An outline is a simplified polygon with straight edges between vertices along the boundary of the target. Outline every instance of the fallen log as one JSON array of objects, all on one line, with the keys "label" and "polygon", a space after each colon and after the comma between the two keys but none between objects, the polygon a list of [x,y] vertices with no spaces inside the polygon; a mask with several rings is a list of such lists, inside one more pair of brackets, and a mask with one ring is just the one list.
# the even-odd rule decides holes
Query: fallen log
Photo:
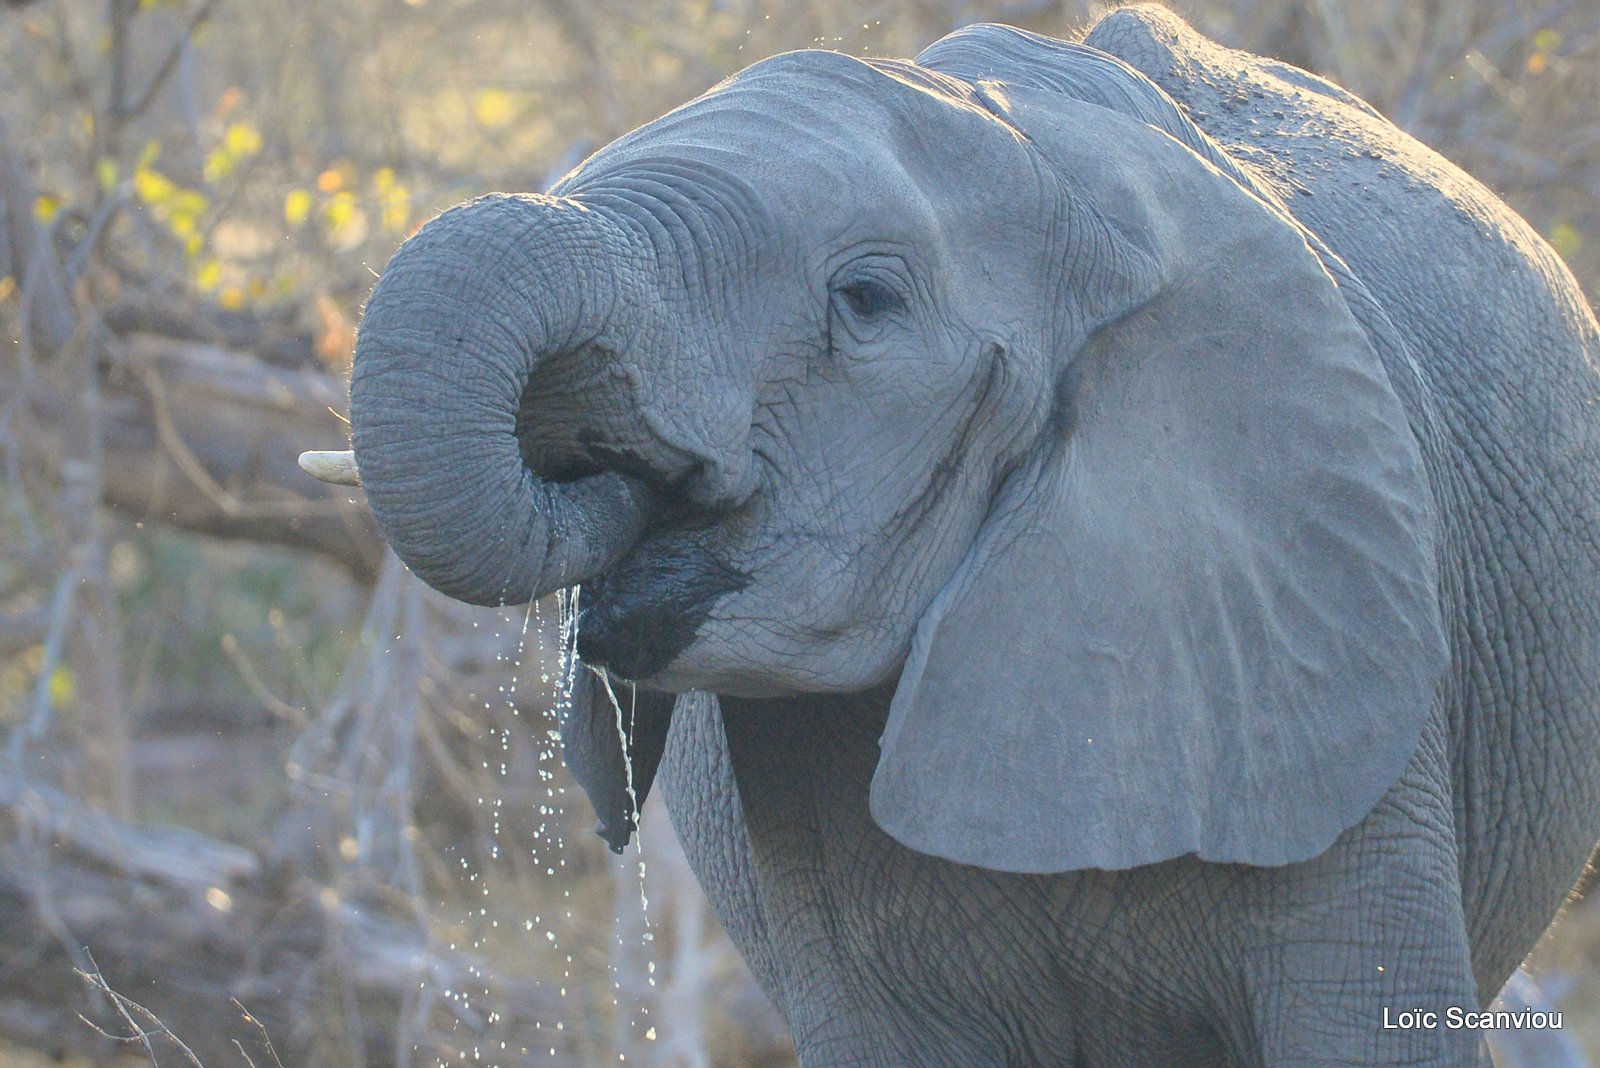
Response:
[{"label": "fallen log", "polygon": [[[344,387],[335,377],[311,368],[287,368],[217,344],[141,333],[116,340],[104,375],[100,404],[103,440],[101,488],[103,502],[137,522],[151,522],[206,535],[311,551],[338,563],[364,583],[373,580],[384,548],[358,490],[321,484],[301,472],[295,460],[304,448],[345,448]],[[52,471],[78,429],[73,407],[82,401],[69,384],[57,389],[37,377],[29,390],[30,432],[16,437],[27,470]]]}]

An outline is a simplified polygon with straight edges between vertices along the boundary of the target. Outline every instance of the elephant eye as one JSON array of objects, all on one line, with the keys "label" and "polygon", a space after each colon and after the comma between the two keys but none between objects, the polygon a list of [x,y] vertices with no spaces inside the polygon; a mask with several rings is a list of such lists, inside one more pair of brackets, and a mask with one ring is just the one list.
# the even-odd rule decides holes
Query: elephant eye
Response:
[{"label": "elephant eye", "polygon": [[872,279],[860,279],[840,288],[836,291],[856,316],[862,319],[871,319],[901,309],[905,302],[895,290],[883,282]]}]

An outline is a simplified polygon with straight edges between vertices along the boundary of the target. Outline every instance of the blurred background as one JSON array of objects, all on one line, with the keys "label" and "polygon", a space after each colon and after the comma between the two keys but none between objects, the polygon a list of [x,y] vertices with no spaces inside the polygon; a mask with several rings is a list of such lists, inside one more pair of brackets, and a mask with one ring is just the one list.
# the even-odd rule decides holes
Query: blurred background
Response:
[{"label": "blurred background", "polygon": [[[386,555],[358,497],[314,484],[294,467],[302,448],[344,448],[345,377],[361,303],[396,244],[444,206],[488,190],[540,190],[599,146],[764,56],[804,46],[905,57],[967,21],[1002,20],[1061,37],[1078,34],[1096,12],[1079,0],[351,0],[319,5],[276,0],[7,0],[0,4],[0,892],[0,1065],[142,1063],[228,1065],[600,1064],[774,1066],[794,1063],[779,1020],[745,972],[685,870],[663,808],[647,809],[641,850],[612,858],[553,749],[551,709],[560,687],[562,609],[470,610],[427,592]],[[1600,290],[1600,5],[1596,0],[1177,0],[1171,5],[1216,39],[1316,70],[1353,90],[1500,193],[1560,252],[1592,296]],[[1578,901],[1535,954],[1529,969],[1600,1064],[1600,914]]]}]

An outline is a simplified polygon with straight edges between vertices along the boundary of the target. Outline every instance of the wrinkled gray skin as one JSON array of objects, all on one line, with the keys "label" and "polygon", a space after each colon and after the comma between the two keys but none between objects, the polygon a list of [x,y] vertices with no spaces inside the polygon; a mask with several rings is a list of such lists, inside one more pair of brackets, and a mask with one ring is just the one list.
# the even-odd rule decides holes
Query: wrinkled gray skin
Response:
[{"label": "wrinkled gray skin", "polygon": [[1600,457],[1596,323],[1565,269],[1527,226],[1481,187],[1342,91],[1293,68],[1213,46],[1165,11],[1135,7],[1105,17],[1080,48],[993,26],[963,29],[904,65],[808,51],[769,60],[599,152],[546,197],[491,197],[444,214],[398,252],[369,302],[352,381],[353,448],[373,507],[394,547],[428,582],[471,602],[514,601],[582,581],[581,655],[654,691],[679,692],[660,776],[701,883],[812,1065],[1464,1065],[1484,1056],[1475,1033],[1382,1030],[1382,1010],[1486,1005],[1552,919],[1600,832],[1596,683],[1600,676]]}]

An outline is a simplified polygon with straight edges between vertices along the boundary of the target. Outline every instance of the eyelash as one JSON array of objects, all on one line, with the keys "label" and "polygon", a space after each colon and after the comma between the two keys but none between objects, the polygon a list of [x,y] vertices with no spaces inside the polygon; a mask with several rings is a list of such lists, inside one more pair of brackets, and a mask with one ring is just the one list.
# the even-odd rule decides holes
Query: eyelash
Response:
[{"label": "eyelash", "polygon": [[836,291],[849,306],[852,312],[862,319],[871,319],[902,308],[905,302],[890,286],[874,280],[864,279],[842,287]]}]

